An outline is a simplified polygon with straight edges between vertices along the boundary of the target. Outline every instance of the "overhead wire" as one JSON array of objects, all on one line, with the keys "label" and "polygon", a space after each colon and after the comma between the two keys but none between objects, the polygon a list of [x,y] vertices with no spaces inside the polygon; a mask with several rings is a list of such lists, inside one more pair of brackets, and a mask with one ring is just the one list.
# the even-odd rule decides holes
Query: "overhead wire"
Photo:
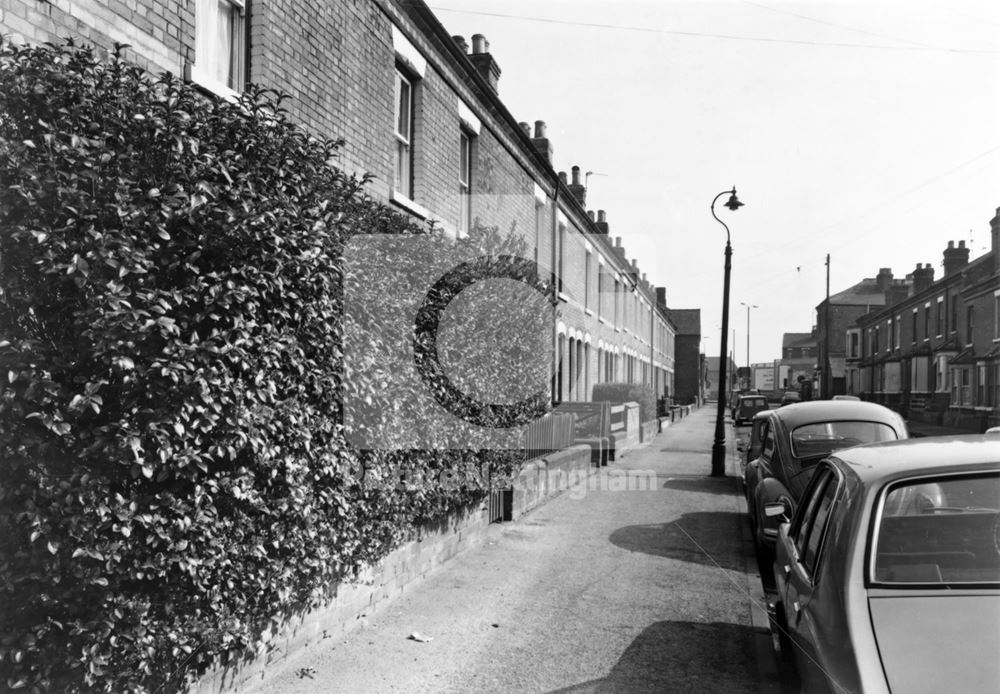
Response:
[{"label": "overhead wire", "polygon": [[945,52],[959,54],[1000,54],[1000,50],[982,49],[963,49],[917,45],[907,46],[843,42],[829,42],[800,39],[780,38],[676,30],[660,28],[609,24],[597,22],[587,22],[502,13],[431,6],[435,12],[441,12],[492,17],[504,19],[569,26],[691,37],[779,44],[805,45],[819,47],[852,48],[884,50]]}]

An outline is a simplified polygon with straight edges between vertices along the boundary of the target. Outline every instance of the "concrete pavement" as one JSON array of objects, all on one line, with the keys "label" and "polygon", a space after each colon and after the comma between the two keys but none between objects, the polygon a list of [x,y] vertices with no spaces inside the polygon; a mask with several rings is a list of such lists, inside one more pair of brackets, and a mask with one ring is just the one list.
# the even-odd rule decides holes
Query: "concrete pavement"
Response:
[{"label": "concrete pavement", "polygon": [[730,429],[728,477],[708,478],[715,411],[711,403],[672,425],[646,444],[515,522],[492,527],[485,545],[466,551],[360,623],[344,637],[323,639],[277,665],[242,690],[249,693],[414,692],[780,692],[749,532]]}]

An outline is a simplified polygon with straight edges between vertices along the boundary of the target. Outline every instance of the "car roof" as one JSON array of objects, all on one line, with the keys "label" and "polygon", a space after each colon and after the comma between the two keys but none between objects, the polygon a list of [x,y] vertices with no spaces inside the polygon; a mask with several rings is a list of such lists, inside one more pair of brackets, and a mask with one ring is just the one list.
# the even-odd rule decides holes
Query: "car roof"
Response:
[{"label": "car roof", "polygon": [[837,451],[829,457],[838,460],[866,484],[870,486],[881,482],[912,475],[933,475],[943,473],[963,471],[1000,471],[1000,437],[993,435],[952,435],[907,439],[867,444]]},{"label": "car roof", "polygon": [[851,420],[884,422],[895,428],[904,425],[901,417],[895,412],[881,405],[864,401],[830,400],[818,400],[789,404],[770,412],[771,416],[783,421],[789,429],[815,422]]}]

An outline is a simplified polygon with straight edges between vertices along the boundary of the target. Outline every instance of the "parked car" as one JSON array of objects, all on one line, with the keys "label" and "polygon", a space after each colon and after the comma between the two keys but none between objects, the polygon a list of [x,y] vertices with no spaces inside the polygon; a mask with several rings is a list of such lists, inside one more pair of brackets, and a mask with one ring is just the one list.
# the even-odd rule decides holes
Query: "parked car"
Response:
[{"label": "parked car", "polygon": [[[996,691],[1000,683],[1000,510],[1000,439],[982,435],[924,438],[867,445],[840,451],[819,463],[794,516],[780,527],[774,569],[778,583],[772,626],[778,633],[782,651],[796,664],[803,692],[927,693]],[[768,504],[765,513],[784,514],[782,504]]]},{"label": "parked car", "polygon": [[757,412],[769,409],[767,398],[759,394],[747,394],[738,396],[732,411],[732,417],[734,424],[738,426],[750,421]]},{"label": "parked car", "polygon": [[900,415],[882,405],[858,401],[811,401],[786,406],[757,415],[761,422],[754,421],[749,444],[748,461],[744,473],[745,487],[754,543],[760,565],[762,580],[766,587],[774,585],[771,570],[779,523],[778,519],[765,516],[764,506],[778,501],[784,504],[787,516],[791,517],[817,463],[832,451],[870,442],[908,438],[908,429]]},{"label": "parked car", "polygon": [[787,404],[797,403],[801,401],[801,395],[796,391],[785,391],[780,401],[780,406],[789,405]]}]

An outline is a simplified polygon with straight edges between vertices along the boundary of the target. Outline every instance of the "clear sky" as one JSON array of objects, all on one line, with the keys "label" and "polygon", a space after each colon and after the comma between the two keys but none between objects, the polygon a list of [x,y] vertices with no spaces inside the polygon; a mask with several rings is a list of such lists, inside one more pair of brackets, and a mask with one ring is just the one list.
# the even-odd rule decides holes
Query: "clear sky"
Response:
[{"label": "clear sky", "polygon": [[587,208],[606,210],[611,229],[653,284],[665,286],[671,308],[702,308],[703,351],[715,356],[719,351],[725,230],[711,216],[709,206],[716,194],[735,186],[744,207],[733,213],[718,203],[715,211],[731,228],[733,250],[729,349],[744,366],[747,354],[747,304],[760,307],[750,310],[750,361],[779,359],[783,332],[809,332],[826,289],[825,255],[830,254],[830,289],[833,294],[888,266],[901,279],[920,263],[931,263],[940,279],[942,254],[949,240],[964,240],[976,258],[990,247],[989,223],[1000,203],[1000,2],[989,0],[752,1],[748,0],[427,0],[440,21],[454,35],[484,34],[501,71],[498,94],[518,121],[546,121],[556,169],[590,171]]}]

